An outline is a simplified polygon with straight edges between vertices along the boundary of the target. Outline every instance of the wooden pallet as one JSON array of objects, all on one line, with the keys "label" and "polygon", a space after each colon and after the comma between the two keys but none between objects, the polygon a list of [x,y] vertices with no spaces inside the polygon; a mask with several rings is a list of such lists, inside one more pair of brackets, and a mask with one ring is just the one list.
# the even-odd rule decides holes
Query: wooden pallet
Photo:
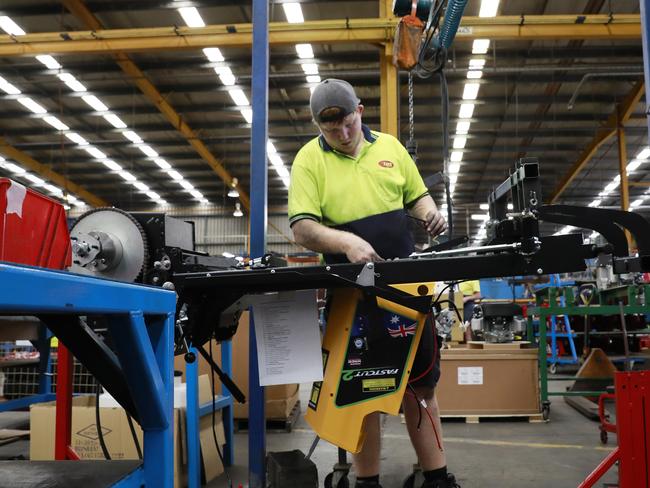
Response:
[{"label": "wooden pallet", "polygon": [[[266,431],[283,431],[290,433],[296,423],[299,419],[301,410],[300,405],[300,401],[298,400],[287,417],[285,418],[266,418]],[[234,421],[235,432],[248,430],[248,418],[240,419],[235,418]]]},{"label": "wooden pallet", "polygon": [[467,424],[477,424],[481,422],[481,420],[489,420],[515,421],[526,420],[530,423],[539,423],[546,422],[543,418],[543,413],[535,413],[531,414],[482,414],[478,415],[470,414],[445,414],[441,415],[441,419],[464,419]]},{"label": "wooden pallet", "polygon": [[483,341],[468,341],[468,349],[478,349],[501,350],[524,349],[530,347],[531,343],[528,341],[519,341],[508,343],[491,343]]}]

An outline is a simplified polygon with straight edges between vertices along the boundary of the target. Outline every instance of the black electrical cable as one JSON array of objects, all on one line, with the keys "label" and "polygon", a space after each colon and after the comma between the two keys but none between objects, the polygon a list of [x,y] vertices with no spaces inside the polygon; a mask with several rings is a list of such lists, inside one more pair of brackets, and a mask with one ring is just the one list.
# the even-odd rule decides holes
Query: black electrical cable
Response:
[{"label": "black electrical cable", "polygon": [[453,238],[453,202],[451,196],[449,180],[449,132],[448,128],[449,124],[449,101],[447,80],[445,72],[441,69],[438,73],[440,78],[441,90],[441,103],[443,142],[443,150],[444,172],[446,177],[444,180],[447,208],[447,220],[449,241]]},{"label": "black electrical cable", "polygon": [[[212,407],[212,429],[213,437],[217,452],[224,469],[228,483],[229,488],[233,487],[232,481],[225,463],[223,454],[222,454],[217,437],[216,430],[216,415],[215,392],[215,377],[214,370],[215,369],[211,368],[211,381]],[[212,340],[211,338],[209,341],[209,355],[213,363]]]},{"label": "black electrical cable", "polygon": [[111,457],[105,443],[103,434],[102,432],[100,416],[100,408],[99,404],[100,402],[101,384],[98,382],[97,384],[96,393],[95,416],[98,439],[100,444],[101,449],[106,460],[111,460]]},{"label": "black electrical cable", "polygon": [[443,300],[439,300],[439,301],[435,303],[438,304],[447,303],[450,308],[456,313],[458,320],[462,323],[463,321],[460,315],[458,308],[454,302],[450,300],[446,299]]},{"label": "black electrical cable", "polygon": [[141,448],[134,426],[132,418],[129,414],[130,413],[126,412],[127,420],[135,446],[137,453],[139,459],[142,460],[143,458],[143,454]]}]

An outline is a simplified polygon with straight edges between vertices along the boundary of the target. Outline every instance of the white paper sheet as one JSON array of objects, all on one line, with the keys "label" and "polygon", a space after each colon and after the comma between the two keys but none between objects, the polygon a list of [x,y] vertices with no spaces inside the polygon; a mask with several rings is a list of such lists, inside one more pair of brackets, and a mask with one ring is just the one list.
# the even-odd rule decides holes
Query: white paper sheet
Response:
[{"label": "white paper sheet", "polygon": [[320,331],[318,325],[316,290],[305,290],[260,295],[252,297],[254,323],[256,336],[260,384],[263,386],[322,381],[323,372]]}]

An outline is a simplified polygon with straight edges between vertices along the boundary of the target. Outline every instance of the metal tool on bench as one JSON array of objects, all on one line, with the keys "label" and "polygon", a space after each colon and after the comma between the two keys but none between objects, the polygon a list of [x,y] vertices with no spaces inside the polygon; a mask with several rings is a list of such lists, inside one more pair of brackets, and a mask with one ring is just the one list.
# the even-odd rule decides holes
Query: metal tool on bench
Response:
[{"label": "metal tool on bench", "polygon": [[527,324],[524,318],[521,306],[514,303],[482,303],[474,306],[473,313],[470,321],[472,333],[476,339],[496,343],[506,343],[522,337],[526,331]]}]

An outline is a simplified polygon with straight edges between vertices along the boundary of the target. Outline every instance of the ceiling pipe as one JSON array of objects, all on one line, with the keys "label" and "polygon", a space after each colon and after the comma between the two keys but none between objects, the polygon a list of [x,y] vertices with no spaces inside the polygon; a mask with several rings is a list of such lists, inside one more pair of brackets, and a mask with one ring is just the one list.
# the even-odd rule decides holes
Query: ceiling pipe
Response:
[{"label": "ceiling pipe", "polygon": [[567,105],[567,110],[572,110],[573,108],[579,92],[582,86],[589,78],[602,77],[615,77],[638,76],[642,76],[643,72],[635,71],[637,72],[614,72],[592,73],[585,74],[578,84],[574,92]]}]

